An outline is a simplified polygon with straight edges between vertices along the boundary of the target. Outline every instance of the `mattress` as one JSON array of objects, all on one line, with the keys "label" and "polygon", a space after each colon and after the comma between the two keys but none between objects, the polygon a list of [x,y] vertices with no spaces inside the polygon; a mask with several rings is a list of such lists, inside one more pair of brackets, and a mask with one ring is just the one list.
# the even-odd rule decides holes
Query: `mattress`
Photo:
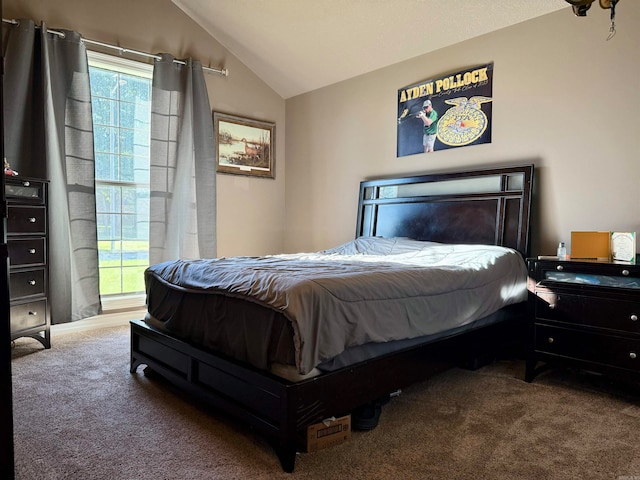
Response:
[{"label": "mattress", "polygon": [[345,364],[337,360],[349,352],[414,342],[466,328],[475,328],[476,322],[489,318],[503,308],[526,300],[526,266],[518,251],[498,246],[478,245],[452,245],[398,238],[362,237],[334,248],[318,252],[282,255],[170,261],[151,266],[145,272],[148,312],[157,324],[174,335],[263,369],[281,365],[292,367],[298,375],[307,376],[324,368],[336,368]]}]

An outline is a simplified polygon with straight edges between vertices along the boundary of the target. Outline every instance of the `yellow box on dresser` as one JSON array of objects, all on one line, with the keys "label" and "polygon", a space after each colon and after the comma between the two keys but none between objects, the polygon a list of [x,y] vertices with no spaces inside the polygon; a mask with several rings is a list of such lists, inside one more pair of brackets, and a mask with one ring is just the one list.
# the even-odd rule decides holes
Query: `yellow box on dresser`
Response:
[{"label": "yellow box on dresser", "polygon": [[607,260],[610,258],[611,250],[610,244],[611,232],[607,231],[576,231],[571,233],[571,258],[576,259],[588,259]]}]

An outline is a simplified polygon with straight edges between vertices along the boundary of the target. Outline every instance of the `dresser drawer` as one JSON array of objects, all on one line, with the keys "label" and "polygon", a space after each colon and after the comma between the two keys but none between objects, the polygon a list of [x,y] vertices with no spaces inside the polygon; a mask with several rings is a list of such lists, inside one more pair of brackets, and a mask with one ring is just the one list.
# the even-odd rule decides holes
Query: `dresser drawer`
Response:
[{"label": "dresser drawer", "polygon": [[43,268],[25,271],[10,273],[10,297],[11,301],[33,296],[44,296],[46,292],[45,275],[45,269]]},{"label": "dresser drawer", "polygon": [[45,207],[33,206],[24,206],[8,205],[7,230],[7,235],[19,234],[46,235],[46,211]]},{"label": "dresser drawer", "polygon": [[37,265],[44,265],[46,262],[45,238],[35,238],[33,239],[8,239],[8,246],[10,262],[10,266],[14,268],[19,267]]},{"label": "dresser drawer", "polygon": [[5,177],[5,195],[8,201],[18,201],[24,203],[35,203],[44,204],[46,197],[46,181],[36,179],[9,177]]},{"label": "dresser drawer", "polygon": [[640,303],[636,301],[609,298],[597,296],[586,296],[567,293],[560,291],[553,292],[544,290],[536,292],[535,305],[535,318],[568,323],[583,326],[602,328],[627,332],[640,333]]},{"label": "dresser drawer", "polygon": [[11,333],[13,334],[28,329],[47,325],[46,299],[36,301],[17,305],[12,305],[10,308],[10,317]]},{"label": "dresser drawer", "polygon": [[570,358],[593,363],[632,370],[640,371],[640,340],[611,335],[606,335],[545,325],[535,325],[535,350],[542,353],[554,355],[559,357]]}]

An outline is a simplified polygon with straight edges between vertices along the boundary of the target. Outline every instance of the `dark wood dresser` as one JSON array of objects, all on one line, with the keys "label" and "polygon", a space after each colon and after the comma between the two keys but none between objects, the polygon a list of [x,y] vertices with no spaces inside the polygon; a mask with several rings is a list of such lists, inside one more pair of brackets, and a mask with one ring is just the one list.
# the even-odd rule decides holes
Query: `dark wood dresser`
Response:
[{"label": "dark wood dresser", "polygon": [[45,180],[22,177],[5,177],[5,193],[7,204],[7,240],[10,268],[9,288],[10,292],[10,321],[11,339],[28,336],[36,339],[42,343],[45,348],[50,348],[50,318],[47,294],[48,272],[47,263],[48,233],[47,194],[48,184]]},{"label": "dark wood dresser", "polygon": [[530,342],[526,365],[525,380],[530,382],[540,370],[538,362],[545,362],[542,368],[557,365],[565,365],[634,381],[640,380],[640,265],[618,262],[534,259],[528,259],[529,295]]}]

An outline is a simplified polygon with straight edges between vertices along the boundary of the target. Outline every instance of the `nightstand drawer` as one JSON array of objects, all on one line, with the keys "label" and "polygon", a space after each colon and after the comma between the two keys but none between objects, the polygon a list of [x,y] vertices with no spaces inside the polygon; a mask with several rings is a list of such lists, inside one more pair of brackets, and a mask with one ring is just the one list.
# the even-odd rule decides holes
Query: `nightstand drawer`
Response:
[{"label": "nightstand drawer", "polygon": [[46,181],[21,177],[20,178],[9,176],[5,178],[5,193],[7,200],[23,203],[33,203],[46,204]]},{"label": "nightstand drawer", "polygon": [[46,235],[46,211],[45,207],[33,206],[16,206],[8,205],[7,230],[7,235],[19,234],[42,235]]},{"label": "nightstand drawer", "polygon": [[10,308],[10,318],[11,332],[12,334],[23,330],[47,325],[46,300],[42,300],[16,305],[12,305]]},{"label": "nightstand drawer", "polygon": [[35,265],[44,265],[46,260],[45,251],[45,238],[36,238],[34,239],[11,239],[7,241],[9,251],[10,265],[12,268]]},{"label": "nightstand drawer", "polygon": [[19,272],[10,272],[10,298],[12,301],[28,297],[41,295],[44,296],[46,291],[45,276],[45,269],[42,268]]},{"label": "nightstand drawer", "polygon": [[535,318],[568,323],[584,326],[601,328],[626,332],[640,333],[640,303],[630,300],[606,298],[605,297],[577,295],[560,291],[553,292],[547,291],[536,291]]},{"label": "nightstand drawer", "polygon": [[637,265],[615,263],[595,262],[555,261],[557,262],[538,262],[536,278],[543,286],[560,287],[570,285],[576,287],[599,288],[607,288],[640,290],[640,269]]},{"label": "nightstand drawer", "polygon": [[535,325],[535,350],[541,353],[555,355],[559,357],[568,358],[589,362],[595,364],[613,366],[630,370],[640,371],[640,340],[611,335],[605,335],[545,325]]}]

